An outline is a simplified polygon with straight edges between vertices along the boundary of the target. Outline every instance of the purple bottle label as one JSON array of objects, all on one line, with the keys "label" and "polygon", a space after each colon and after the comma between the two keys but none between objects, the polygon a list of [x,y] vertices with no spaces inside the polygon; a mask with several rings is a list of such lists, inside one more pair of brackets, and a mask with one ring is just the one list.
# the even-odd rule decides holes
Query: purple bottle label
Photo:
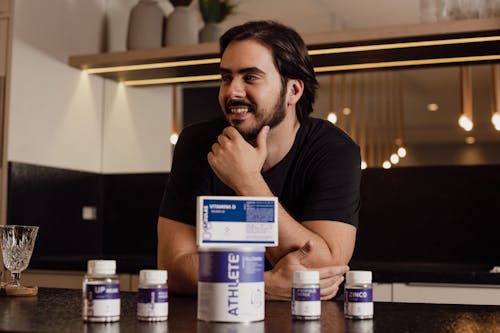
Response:
[{"label": "purple bottle label", "polygon": [[372,302],[373,296],[372,289],[370,288],[346,288],[346,293],[345,297],[347,302],[360,302],[358,303],[367,302]]},{"label": "purple bottle label", "polygon": [[101,284],[93,285],[95,284],[90,285],[86,284],[86,296],[88,300],[103,300],[116,299],[120,299],[120,289],[119,284]]},{"label": "purple bottle label", "polygon": [[203,251],[199,253],[199,281],[202,282],[229,283],[264,282],[264,252],[217,251]]},{"label": "purple bottle label", "polygon": [[139,288],[138,293],[138,302],[141,303],[167,303],[168,301],[168,289],[166,288]]},{"label": "purple bottle label", "polygon": [[320,289],[318,288],[292,288],[292,299],[296,301],[319,301],[320,299]]}]

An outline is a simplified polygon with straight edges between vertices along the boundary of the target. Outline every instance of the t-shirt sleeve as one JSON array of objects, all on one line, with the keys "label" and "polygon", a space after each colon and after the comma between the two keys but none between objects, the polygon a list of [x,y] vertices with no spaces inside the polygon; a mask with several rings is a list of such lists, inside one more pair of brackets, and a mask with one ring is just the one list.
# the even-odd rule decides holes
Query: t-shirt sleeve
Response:
[{"label": "t-shirt sleeve", "polygon": [[351,141],[346,142],[337,142],[332,145],[323,145],[321,149],[316,152],[309,172],[307,176],[307,180],[305,200],[302,212],[302,220],[327,220],[343,222],[353,225],[357,228],[360,208],[360,185],[361,175],[359,146]]},{"label": "t-shirt sleeve", "polygon": [[196,224],[196,197],[204,192],[203,189],[208,178],[203,176],[207,174],[208,163],[206,157],[207,142],[199,142],[200,132],[193,128],[187,128],[181,132],[175,148],[171,170],[167,180],[159,211],[160,216],[184,223],[194,225]]}]

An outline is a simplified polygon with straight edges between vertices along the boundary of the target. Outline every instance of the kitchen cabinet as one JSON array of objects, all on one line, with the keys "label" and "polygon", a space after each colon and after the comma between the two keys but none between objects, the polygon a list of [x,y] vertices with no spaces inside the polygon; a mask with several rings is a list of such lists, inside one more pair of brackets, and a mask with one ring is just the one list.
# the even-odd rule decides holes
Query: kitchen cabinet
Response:
[{"label": "kitchen cabinet", "polygon": [[[32,269],[22,272],[21,276],[23,285],[53,288],[82,289],[82,283],[85,272],[81,271],[51,270],[44,270]],[[137,291],[139,278],[137,274],[122,273],[118,275],[120,282],[120,287],[121,291]]]},{"label": "kitchen cabinet", "polygon": [[500,285],[479,285],[457,284],[431,283],[393,283],[393,302],[429,303],[450,304],[470,304],[493,305],[500,305]]},{"label": "kitchen cabinet", "polygon": [[[317,73],[327,73],[388,68],[400,68],[468,63],[495,62],[500,61],[500,18],[458,20],[428,24],[419,24],[319,33],[303,35]],[[117,52],[70,56],[68,62],[71,66],[121,82],[126,85],[138,85],[161,84],[217,80],[219,76],[218,43],[203,43],[196,45],[174,46],[155,49],[145,49]]]},{"label": "kitchen cabinet", "polygon": [[12,27],[11,12],[11,0],[0,0],[0,224],[6,224],[7,188],[7,155],[6,157],[7,138],[8,102],[7,104],[9,76],[8,78],[10,62],[10,54],[11,52],[10,43]]},{"label": "kitchen cabinet", "polygon": [[[375,302],[418,303],[447,304],[496,305],[500,305],[500,285],[456,284],[446,283],[373,283],[373,296]],[[33,269],[22,272],[22,284],[51,288],[58,288],[81,289],[82,285],[82,280],[85,272],[77,271],[51,270],[43,270]],[[138,287],[139,278],[138,274],[124,273],[118,274],[122,291],[137,291]]]},{"label": "kitchen cabinet", "polygon": [[[22,283],[25,285],[52,288],[82,289],[82,279],[86,272],[78,271],[52,270],[31,269],[22,273]],[[374,302],[392,302],[392,283],[373,283]],[[124,274],[118,274],[120,281],[120,286],[122,291],[137,291],[139,283],[139,274],[122,273]]]}]

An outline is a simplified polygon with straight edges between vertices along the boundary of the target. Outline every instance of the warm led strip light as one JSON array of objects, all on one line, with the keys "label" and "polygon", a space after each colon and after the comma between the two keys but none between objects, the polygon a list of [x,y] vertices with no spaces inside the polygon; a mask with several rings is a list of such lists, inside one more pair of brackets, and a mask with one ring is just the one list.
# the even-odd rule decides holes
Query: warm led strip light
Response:
[{"label": "warm led strip light", "polygon": [[403,48],[423,47],[443,45],[448,45],[469,43],[482,42],[500,41],[500,36],[489,36],[487,37],[479,37],[463,38],[439,40],[426,41],[412,42],[407,42],[384,44],[370,45],[346,47],[332,48],[325,49],[311,50],[307,53],[312,56],[315,55],[319,55],[340,53],[355,52],[368,51]]},{"label": "warm led strip light", "polygon": [[108,67],[92,68],[84,69],[87,73],[92,74],[107,73],[125,71],[145,70],[150,69],[166,68],[177,67],[190,66],[210,64],[217,64],[220,62],[220,58],[209,58],[207,59],[189,60],[155,63],[132,65],[116,66]]},{"label": "warm led strip light", "polygon": [[164,84],[183,83],[190,82],[209,81],[218,80],[221,78],[220,74],[214,74],[212,75],[186,76],[184,77],[175,77],[167,78],[151,79],[135,80],[123,81],[123,84],[126,86],[151,85],[158,84]]},{"label": "warm led strip light", "polygon": [[500,59],[500,55],[490,55],[486,56],[477,56],[463,57],[443,58],[412,60],[394,61],[388,62],[366,63],[345,65],[329,66],[315,67],[314,70],[318,73],[327,72],[342,71],[364,69],[369,69],[391,67],[397,67],[421,65],[448,64],[447,63],[473,62],[478,61],[487,61],[498,60]]},{"label": "warm led strip light", "polygon": [[[315,67],[314,70],[317,73],[366,69],[372,69],[390,67],[397,67],[423,65],[443,64],[452,63],[464,62],[485,61],[500,60],[500,55],[491,55],[489,56],[476,56],[464,57],[446,58],[428,59],[416,60],[396,61],[388,62],[368,63],[345,65],[329,66]],[[183,77],[136,80],[123,81],[123,85],[130,86],[164,84],[182,83],[191,82],[207,81],[220,80],[220,74],[215,74],[213,75],[187,76]]]},{"label": "warm led strip light", "polygon": [[[487,37],[476,37],[441,40],[395,43],[358,46],[333,48],[314,50],[309,50],[308,52],[310,56],[340,53],[369,51],[379,50],[405,48],[416,47],[424,47],[442,45],[462,44],[464,43],[485,42],[500,41],[500,36],[491,36]],[[88,73],[92,74],[109,73],[113,72],[142,70],[177,67],[202,65],[209,64],[217,64],[220,62],[220,58],[210,58],[204,59],[164,62],[144,64],[115,66],[83,69]]]}]

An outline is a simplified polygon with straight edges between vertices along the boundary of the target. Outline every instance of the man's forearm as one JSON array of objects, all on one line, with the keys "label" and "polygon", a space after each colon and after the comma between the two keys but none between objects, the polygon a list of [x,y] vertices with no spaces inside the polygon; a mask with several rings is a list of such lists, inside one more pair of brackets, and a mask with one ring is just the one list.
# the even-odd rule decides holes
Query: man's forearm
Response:
[{"label": "man's forearm", "polygon": [[[279,246],[266,249],[268,259],[273,265],[288,253],[301,247],[308,241],[314,242],[314,255],[308,256],[307,263],[313,267],[320,267],[334,264],[336,261],[332,252],[325,240],[319,235],[301,224],[292,217],[280,203],[279,206],[279,213],[278,217],[279,223]],[[238,195],[247,196],[274,196],[268,185],[262,177],[257,177],[243,187],[234,190]]]},{"label": "man's forearm", "polygon": [[169,273],[168,282],[169,290],[174,293],[185,294],[197,294],[198,274],[198,253],[192,253],[190,254],[185,254],[181,255],[172,262],[169,267],[164,267],[164,269],[168,269],[168,275]]},{"label": "man's forearm", "polygon": [[267,250],[269,259],[273,265],[284,256],[288,253],[301,247],[308,241],[314,242],[314,255],[309,256],[304,263],[311,267],[320,267],[334,264],[335,260],[332,252],[329,248],[325,240],[318,234],[304,226],[293,218],[280,203],[279,208],[279,246]]}]

